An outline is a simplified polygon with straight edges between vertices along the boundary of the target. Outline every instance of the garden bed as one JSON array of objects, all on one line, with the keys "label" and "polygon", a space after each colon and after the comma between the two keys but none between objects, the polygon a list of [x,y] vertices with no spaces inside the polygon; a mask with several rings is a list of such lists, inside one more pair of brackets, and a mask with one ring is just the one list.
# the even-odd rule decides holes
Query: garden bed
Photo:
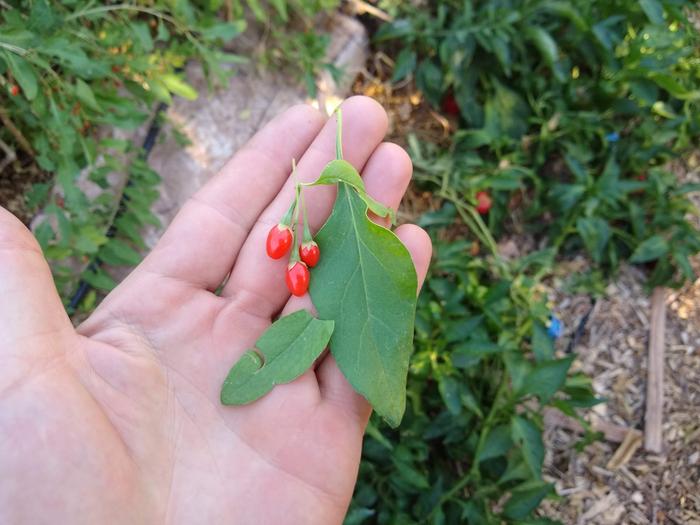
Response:
[{"label": "garden bed", "polygon": [[[574,449],[582,434],[555,425],[548,425],[545,434],[545,477],[554,484],[562,499],[545,501],[539,514],[566,524],[582,523],[601,524],[700,523],[700,425],[696,416],[700,411],[700,284],[700,279],[668,294],[667,305],[664,428],[665,452],[661,455],[646,453],[640,439],[630,445],[615,466],[609,463],[622,444],[601,438],[578,452]],[[650,301],[644,272],[632,266],[624,266],[595,305],[574,350],[579,357],[574,368],[592,377],[596,394],[608,401],[593,408],[596,419],[629,429],[643,431],[647,369],[647,349],[649,329]],[[447,143],[455,121],[434,110],[409,81],[398,88],[382,78],[381,69],[385,56],[375,54],[368,62],[366,71],[355,80],[354,93],[375,97],[388,110],[390,126],[389,139],[405,146],[408,134],[412,133],[422,140]],[[546,290],[554,311],[566,328],[558,345],[560,352],[565,350],[574,331],[591,307],[591,295],[570,293],[571,278],[592,268],[586,259],[559,262]],[[407,192],[398,216],[407,221],[417,220],[423,213],[439,209],[442,201],[414,186]],[[532,237],[522,234],[526,224],[511,224],[512,233],[498,244],[504,256],[523,257],[536,248]],[[682,183],[700,183],[699,154],[695,153],[683,161],[674,162],[673,168]],[[463,238],[469,230],[457,223],[447,232],[441,232],[447,238]],[[696,271],[700,270],[699,256],[692,259]],[[693,201],[700,207],[700,195],[694,194]]]}]

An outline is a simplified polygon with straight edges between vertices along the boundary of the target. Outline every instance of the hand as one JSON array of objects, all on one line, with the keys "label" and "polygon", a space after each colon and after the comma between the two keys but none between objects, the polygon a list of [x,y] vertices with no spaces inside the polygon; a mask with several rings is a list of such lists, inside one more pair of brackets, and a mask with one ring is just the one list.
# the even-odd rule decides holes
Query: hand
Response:
[{"label": "hand", "polygon": [[[334,156],[335,123],[306,105],[290,109],[267,125],[204,187],[186,203],[153,251],[77,330],[73,328],[56,293],[48,267],[34,238],[11,214],[0,207],[0,522],[16,524],[217,523],[254,524],[341,524],[356,482],[363,434],[371,410],[367,402],[350,387],[330,355],[293,383],[275,387],[268,395],[245,407],[224,407],[219,402],[220,387],[230,367],[279,314],[313,307],[308,296],[290,299],[283,278],[286,262],[270,260],[265,253],[265,237],[293,200],[290,159],[297,158],[300,181],[312,181]],[[361,170],[370,195],[396,209],[411,177],[411,161],[400,147],[382,142],[388,119],[380,106],[370,99],[355,96],[343,104],[345,158]],[[431,248],[426,233],[407,224],[395,230],[412,255],[421,284],[427,269]],[[331,209],[335,189],[331,187],[309,188],[306,199],[312,229],[318,229]],[[213,293],[231,272],[220,297]]]}]

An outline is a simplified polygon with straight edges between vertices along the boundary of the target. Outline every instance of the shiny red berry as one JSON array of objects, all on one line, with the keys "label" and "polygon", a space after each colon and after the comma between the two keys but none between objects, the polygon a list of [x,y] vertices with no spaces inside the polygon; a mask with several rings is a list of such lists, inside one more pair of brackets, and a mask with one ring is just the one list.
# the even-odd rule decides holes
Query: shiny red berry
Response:
[{"label": "shiny red berry", "polygon": [[299,255],[301,260],[308,266],[313,268],[318,264],[320,257],[320,250],[316,242],[312,241],[301,244],[299,248]]},{"label": "shiny red berry", "polygon": [[293,235],[291,230],[288,226],[281,224],[276,225],[269,231],[266,243],[266,249],[268,256],[274,259],[281,259],[289,250],[293,241]]},{"label": "shiny red berry", "polygon": [[488,193],[484,191],[480,191],[476,193],[476,198],[477,202],[476,209],[482,216],[488,213],[492,205],[492,201]]},{"label": "shiny red berry", "polygon": [[303,296],[307,291],[309,286],[310,276],[309,270],[304,262],[297,261],[288,267],[285,279],[288,288],[291,294],[295,296]]},{"label": "shiny red berry", "polygon": [[20,89],[18,85],[14,84],[10,87],[10,93],[12,96],[16,96],[20,93]]},{"label": "shiny red berry", "polygon": [[453,94],[449,92],[444,98],[442,102],[442,110],[446,113],[453,116],[459,116],[460,112],[459,106]]}]

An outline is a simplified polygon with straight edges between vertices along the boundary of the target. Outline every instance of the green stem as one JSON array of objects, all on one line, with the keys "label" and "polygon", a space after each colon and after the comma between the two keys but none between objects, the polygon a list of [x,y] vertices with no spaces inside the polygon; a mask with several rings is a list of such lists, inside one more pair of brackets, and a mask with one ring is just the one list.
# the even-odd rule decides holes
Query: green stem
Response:
[{"label": "green stem", "polygon": [[339,107],[336,111],[337,124],[336,145],[336,160],[343,160],[342,143],[342,111]]},{"label": "green stem", "polygon": [[455,205],[462,219],[483,244],[487,246],[491,252],[495,257],[499,257],[497,246],[490,232],[474,207],[463,203],[461,199],[451,191],[447,190],[440,190],[439,196],[448,200]]},{"label": "green stem", "polygon": [[296,208],[296,201],[293,201],[285,214],[280,222],[280,224],[285,225],[291,227],[293,218],[293,214]]},{"label": "green stem", "polygon": [[293,237],[290,259],[290,264],[300,260],[297,247],[297,234],[299,218],[299,212],[300,206],[298,205],[301,191],[301,186],[297,181],[296,164],[295,159],[292,159],[292,164],[293,170],[292,174],[294,182],[295,196],[293,203],[292,202],[293,209],[291,226]]},{"label": "green stem", "polygon": [[30,53],[29,52],[29,51],[23,48],[16,46],[15,45],[3,42],[0,42],[0,48],[4,48],[13,53],[23,57]]},{"label": "green stem", "polygon": [[508,385],[508,381],[507,374],[504,373],[495,396],[494,401],[484,422],[474,456],[474,460],[470,469],[465,475],[461,477],[455,485],[447,492],[443,494],[438,502],[431,511],[428,518],[432,517],[435,512],[444,504],[451,499],[472,481],[480,478],[478,457],[482,450],[487,437],[491,430],[494,421],[500,411],[500,401]]},{"label": "green stem", "polygon": [[298,239],[297,235],[299,215],[299,208],[298,203],[300,192],[300,186],[295,184],[295,199],[293,204],[294,208],[293,217],[291,226],[293,237],[291,252],[289,261],[290,265],[300,260],[298,251],[297,246]]},{"label": "green stem", "polygon": [[170,16],[153,9],[127,4],[115,4],[113,5],[105,5],[79,11],[65,17],[63,21],[69,21],[83,17],[98,14],[106,13],[114,11],[131,11],[148,14],[167,21],[178,27],[182,27],[177,20]]},{"label": "green stem", "polygon": [[305,205],[305,199],[303,189],[300,188],[301,201],[302,205],[303,219],[303,243],[312,242],[313,238],[311,234],[308,222],[306,206]]}]

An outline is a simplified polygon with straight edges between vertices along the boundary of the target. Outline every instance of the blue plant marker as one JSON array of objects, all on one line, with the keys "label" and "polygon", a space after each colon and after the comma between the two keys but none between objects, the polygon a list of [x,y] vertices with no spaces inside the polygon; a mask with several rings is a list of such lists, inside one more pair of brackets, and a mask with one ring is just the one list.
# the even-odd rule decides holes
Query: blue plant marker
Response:
[{"label": "blue plant marker", "polygon": [[613,143],[617,142],[620,140],[620,136],[618,132],[612,132],[607,134],[605,138],[608,142]]},{"label": "blue plant marker", "polygon": [[549,324],[547,330],[548,335],[553,339],[557,339],[560,338],[563,332],[563,323],[555,316],[551,314]]}]

